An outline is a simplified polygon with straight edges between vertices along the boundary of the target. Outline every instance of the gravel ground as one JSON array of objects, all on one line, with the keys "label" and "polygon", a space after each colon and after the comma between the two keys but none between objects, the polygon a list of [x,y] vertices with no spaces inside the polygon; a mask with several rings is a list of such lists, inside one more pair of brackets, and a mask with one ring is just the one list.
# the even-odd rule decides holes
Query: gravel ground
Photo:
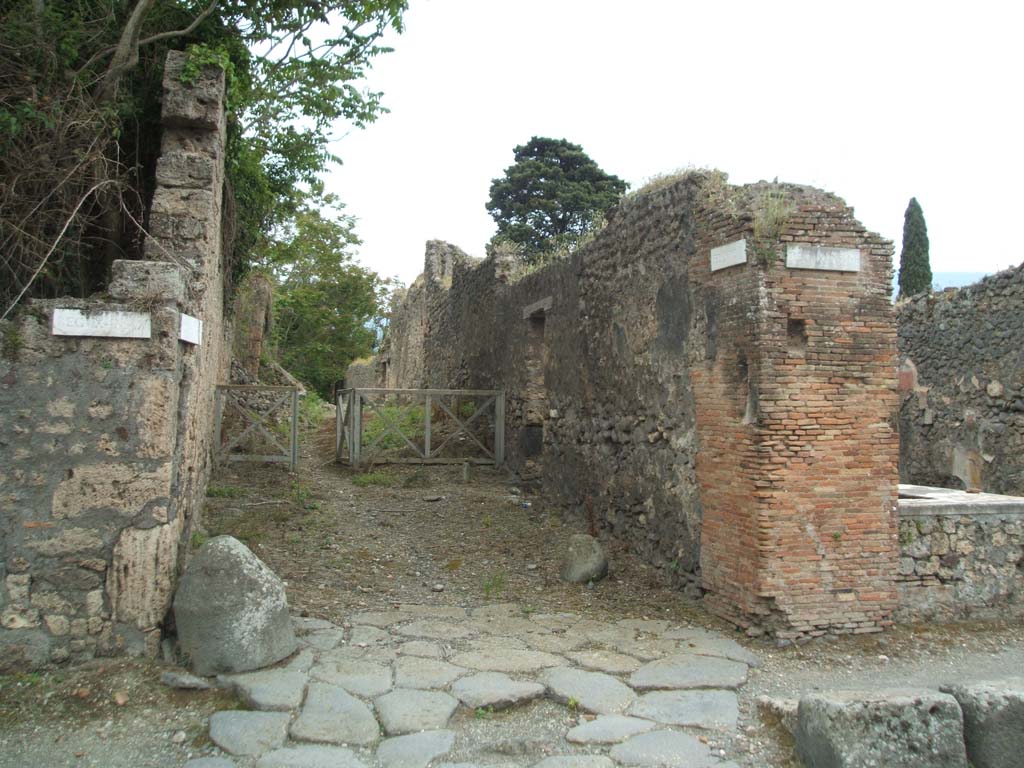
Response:
[{"label": "gravel ground", "polygon": [[[333,424],[306,440],[300,473],[292,476],[279,467],[232,465],[214,478],[205,519],[209,535],[228,533],[242,539],[286,581],[293,612],[341,623],[353,612],[411,603],[473,607],[493,602],[515,602],[537,611],[571,611],[597,619],[660,618],[675,624],[698,624],[733,636],[763,659],[741,692],[740,734],[724,747],[745,767],[795,767],[791,741],[775,716],[756,704],[758,697],[795,698],[805,691],[833,688],[877,688],[909,685],[933,687],[950,681],[1001,678],[1024,670],[1024,623],[1017,621],[900,627],[883,635],[848,637],[779,649],[769,642],[750,641],[668,586],[663,574],[639,561],[622,542],[604,541],[612,564],[612,577],[591,588],[561,583],[557,573],[562,547],[571,534],[585,531],[585,523],[565,520],[541,498],[524,496],[505,473],[475,467],[467,484],[460,468],[379,468],[365,477],[332,463]],[[209,752],[205,723],[211,712],[237,705],[223,692],[176,692],[159,685],[160,665],[143,662],[105,662],[41,673],[0,677],[0,768],[27,766],[180,766],[191,756]],[[542,731],[565,729],[549,703],[541,701],[521,716]],[[514,714],[467,724],[473,729],[519,731]]]}]

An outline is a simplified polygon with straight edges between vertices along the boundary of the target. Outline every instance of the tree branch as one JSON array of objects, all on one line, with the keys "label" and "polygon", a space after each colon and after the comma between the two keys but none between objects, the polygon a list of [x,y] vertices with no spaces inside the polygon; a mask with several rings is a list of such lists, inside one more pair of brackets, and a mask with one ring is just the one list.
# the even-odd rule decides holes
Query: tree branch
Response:
[{"label": "tree branch", "polygon": [[138,41],[138,48],[161,40],[189,34],[197,28],[217,7],[219,0],[212,0],[210,4],[197,16],[189,26],[181,30],[160,33]]}]

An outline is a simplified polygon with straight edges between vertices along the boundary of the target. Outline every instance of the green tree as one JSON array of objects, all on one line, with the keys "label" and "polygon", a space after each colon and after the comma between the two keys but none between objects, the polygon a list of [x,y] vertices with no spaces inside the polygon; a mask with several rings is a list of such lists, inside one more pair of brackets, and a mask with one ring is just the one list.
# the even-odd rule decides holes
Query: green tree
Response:
[{"label": "green tree", "polygon": [[561,247],[573,248],[578,241],[627,189],[626,182],[602,170],[584,151],[582,147],[563,139],[533,137],[527,144],[518,146],[514,150],[515,163],[506,169],[504,177],[493,180],[486,208],[499,227],[494,241],[506,241],[517,244],[527,261],[536,261],[552,250]]},{"label": "green tree", "polygon": [[911,198],[905,213],[902,247],[898,280],[899,288],[899,297],[903,298],[932,289],[932,274],[929,257],[929,243],[926,224],[921,207],[915,198]]},{"label": "green tree", "polygon": [[6,314],[21,296],[86,295],[104,286],[111,259],[139,256],[144,203],[151,193],[159,139],[163,65],[168,48],[189,49],[197,64],[218,63],[229,69],[229,141],[226,155],[229,205],[235,225],[234,260],[240,272],[270,244],[272,231],[285,225],[320,188],[319,175],[335,159],[328,150],[329,130],[336,120],[363,127],[383,111],[380,94],[357,87],[374,57],[388,50],[378,42],[387,29],[400,30],[404,0],[74,0],[11,0],[0,4],[0,26],[4,31],[0,54],[0,110],[0,314]]},{"label": "green tree", "polygon": [[[277,359],[283,366],[330,402],[333,383],[342,377],[350,361],[371,353],[377,341],[377,330],[372,322],[384,312],[391,283],[353,262],[350,249],[359,244],[351,217],[341,215],[337,204],[333,214],[325,215],[320,208],[302,204],[294,217],[269,246],[264,266],[276,279],[274,310],[273,339]],[[326,203],[337,203],[328,196]]]}]

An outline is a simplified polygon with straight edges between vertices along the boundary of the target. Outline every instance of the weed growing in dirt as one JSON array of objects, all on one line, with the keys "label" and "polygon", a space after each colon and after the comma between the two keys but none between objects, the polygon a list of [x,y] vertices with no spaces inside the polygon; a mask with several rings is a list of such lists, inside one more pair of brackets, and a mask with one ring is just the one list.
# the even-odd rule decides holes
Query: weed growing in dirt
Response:
[{"label": "weed growing in dirt", "polygon": [[304,506],[311,496],[311,491],[302,485],[298,479],[292,481],[291,486],[291,497],[294,503],[301,506]]},{"label": "weed growing in dirt", "polygon": [[477,707],[474,713],[475,718],[479,720],[489,719],[493,716],[494,712],[493,706],[489,706],[485,708],[483,707]]},{"label": "weed growing in dirt", "polygon": [[507,585],[507,577],[504,571],[494,571],[483,581],[483,589],[485,598],[489,599],[498,596],[503,593]]},{"label": "weed growing in dirt", "polygon": [[191,541],[192,549],[198,549],[209,540],[208,534],[202,531],[197,531],[192,532]]},{"label": "weed growing in dirt", "polygon": [[572,712],[576,712],[579,707],[579,703],[576,698],[570,697],[567,702],[568,709]]},{"label": "weed growing in dirt", "polygon": [[481,523],[484,528],[489,528],[492,523],[492,519],[490,515],[486,515],[482,518]]},{"label": "weed growing in dirt", "polygon": [[210,484],[207,488],[205,496],[213,498],[237,498],[245,495],[244,489],[233,486],[223,486]]},{"label": "weed growing in dirt", "polygon": [[358,487],[365,487],[373,485],[382,486],[389,486],[393,484],[395,479],[392,475],[382,472],[370,472],[352,476],[352,484]]},{"label": "weed growing in dirt", "polygon": [[445,569],[450,572],[453,572],[457,570],[461,567],[462,563],[461,559],[453,559],[446,564]]}]

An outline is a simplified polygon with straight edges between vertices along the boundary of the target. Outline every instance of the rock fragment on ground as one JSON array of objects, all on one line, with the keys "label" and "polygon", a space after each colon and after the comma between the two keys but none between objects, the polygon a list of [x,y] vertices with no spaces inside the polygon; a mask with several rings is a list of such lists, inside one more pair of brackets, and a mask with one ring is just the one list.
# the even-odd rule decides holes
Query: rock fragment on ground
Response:
[{"label": "rock fragment on ground", "polygon": [[242,543],[230,536],[218,536],[205,543],[194,555],[183,575],[174,598],[174,609],[179,645],[189,659],[193,671],[200,675],[249,671],[270,665],[287,657],[296,650],[297,642],[288,610],[284,587],[280,579]]},{"label": "rock fragment on ground", "polygon": [[578,534],[570,537],[562,563],[560,573],[562,580],[572,583],[583,583],[600,580],[608,575],[608,561],[600,542],[595,538],[586,534]]}]

